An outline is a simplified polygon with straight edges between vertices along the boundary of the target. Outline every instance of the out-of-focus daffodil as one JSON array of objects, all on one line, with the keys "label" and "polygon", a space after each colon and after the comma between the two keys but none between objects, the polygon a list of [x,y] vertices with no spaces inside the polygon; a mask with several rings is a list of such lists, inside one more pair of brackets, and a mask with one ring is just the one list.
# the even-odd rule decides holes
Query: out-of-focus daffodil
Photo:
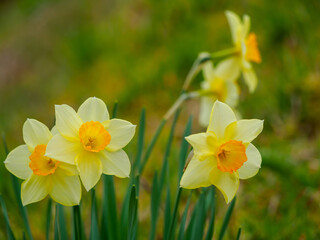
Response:
[{"label": "out-of-focus daffodil", "polygon": [[254,145],[249,143],[256,138],[263,129],[263,121],[255,119],[249,120],[237,120],[235,115],[231,108],[226,104],[216,101],[213,107],[208,128],[206,132],[188,136],[186,139],[193,147],[193,156],[186,169],[183,175],[180,183],[181,187],[191,189],[202,187],[207,187],[214,184],[222,193],[227,203],[231,201],[236,194],[239,184],[239,179],[246,179],[256,175],[261,165],[261,155]]},{"label": "out-of-focus daffodil", "polygon": [[228,65],[228,70],[235,72],[232,74],[239,75],[241,70],[245,81],[248,86],[250,92],[254,91],[257,85],[257,78],[253,68],[252,67],[251,62],[259,63],[261,62],[261,58],[257,42],[255,33],[249,33],[250,29],[250,18],[247,14],[243,16],[243,21],[234,13],[230,11],[226,11],[226,16],[231,30],[232,40],[234,44],[236,50],[234,55],[226,60]]},{"label": "out-of-focus daffodil", "polygon": [[[217,100],[227,103],[230,107],[234,108],[238,104],[239,94],[239,88],[236,82],[237,75],[235,75],[235,72],[228,69],[228,61],[221,61],[214,69],[212,62],[208,60],[203,66],[203,74],[204,80],[201,85],[202,91],[201,90],[202,95],[200,109],[199,123],[204,127],[206,127],[209,125],[210,115],[214,102]],[[210,53],[201,53],[199,57],[210,57]]]},{"label": "out-of-focus daffodil", "polygon": [[88,191],[96,185],[102,173],[110,175],[114,175],[122,178],[129,177],[131,166],[128,156],[122,148],[128,144],[134,136],[136,126],[127,121],[119,119],[109,119],[109,114],[105,103],[100,99],[92,97],[86,100],[80,107],[77,112],[68,105],[55,105],[56,119],[56,126],[59,133],[54,136],[50,141],[47,147],[46,156],[52,158],[57,159],[62,162],[76,165],[80,175],[80,177],[85,188]]},{"label": "out-of-focus daffodil", "polygon": [[78,205],[81,198],[81,185],[76,167],[72,165],[58,161],[54,158],[47,157],[45,156],[47,145],[53,135],[54,128],[51,133],[45,125],[38,121],[33,119],[29,119],[24,123],[23,130],[23,136],[25,144],[17,147],[9,153],[4,163],[8,170],[17,177],[26,180],[22,183],[21,192],[21,197],[23,205],[25,205],[42,200],[49,194],[55,201],[63,205],[68,206]]}]

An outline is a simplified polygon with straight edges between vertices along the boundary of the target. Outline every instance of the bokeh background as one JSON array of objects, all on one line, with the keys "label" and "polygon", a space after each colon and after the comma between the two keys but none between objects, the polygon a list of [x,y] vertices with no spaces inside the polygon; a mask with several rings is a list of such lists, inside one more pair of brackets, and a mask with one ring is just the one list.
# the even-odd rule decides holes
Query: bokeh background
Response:
[{"label": "bokeh background", "polygon": [[[119,116],[137,124],[142,106],[147,110],[147,141],[151,138],[163,115],[179,95],[185,77],[199,52],[204,51],[214,52],[231,46],[231,37],[224,11],[228,9],[241,15],[245,13],[251,16],[252,31],[256,33],[263,61],[255,67],[259,80],[258,88],[254,94],[249,95],[243,83],[239,110],[244,118],[257,118],[266,120],[264,131],[254,142],[263,155],[262,168],[256,177],[241,183],[235,208],[227,238],[233,239],[240,225],[243,239],[316,239],[320,237],[320,96],[320,2],[316,0],[246,1],[201,0],[195,1],[177,0],[173,1],[123,0],[93,1],[8,0],[0,2],[0,131],[5,133],[10,150],[22,142],[22,126],[26,118],[35,118],[52,127],[54,121],[54,104],[66,103],[76,108],[88,97],[95,96],[104,99],[112,110],[113,101],[119,101]],[[142,180],[145,186],[140,209],[140,221],[143,226],[148,226],[150,216],[149,189],[154,171],[160,167],[167,134],[169,130],[169,124],[165,129],[148,164]],[[191,100],[184,106],[179,120],[174,143],[176,147],[170,157],[170,171],[174,176],[179,146],[185,123],[189,115],[194,115],[193,132],[201,131],[197,121],[199,106],[198,100]],[[22,221],[18,213],[12,191],[9,174],[1,163],[0,168],[0,186],[9,210],[9,218],[16,230],[21,231]],[[37,240],[44,237],[46,200],[30,205],[28,209],[32,230]],[[217,225],[221,223],[227,207],[219,193]],[[126,180],[116,181],[118,201],[121,205]],[[0,216],[0,238],[5,239],[4,219]],[[148,236],[148,227],[140,227],[139,232],[142,240]],[[134,157],[135,139],[126,149]],[[191,88],[197,89],[202,78],[199,74]],[[84,207],[89,200],[88,194],[84,194]],[[5,160],[5,153],[1,146],[1,159]]]}]

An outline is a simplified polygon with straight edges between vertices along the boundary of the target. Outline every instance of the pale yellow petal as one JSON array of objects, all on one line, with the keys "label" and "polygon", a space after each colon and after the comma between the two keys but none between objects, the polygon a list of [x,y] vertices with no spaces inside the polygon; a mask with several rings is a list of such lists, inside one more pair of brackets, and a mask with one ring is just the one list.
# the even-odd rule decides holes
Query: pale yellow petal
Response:
[{"label": "pale yellow petal", "polygon": [[240,63],[239,57],[230,57],[225,60],[221,61],[216,67],[216,77],[220,78],[226,81],[231,81],[233,82],[239,77],[240,73],[241,61]]},{"label": "pale yellow petal", "polygon": [[243,36],[245,37],[249,34],[250,28],[251,23],[250,18],[249,16],[245,14],[243,17]]},{"label": "pale yellow petal", "polygon": [[62,136],[59,134],[55,134],[49,142],[46,149],[46,156],[54,159],[60,161],[64,162],[75,165],[75,159],[78,154],[84,151],[80,141],[76,142],[72,142],[67,140]]},{"label": "pale yellow petal", "polygon": [[53,200],[65,206],[70,206],[79,205],[81,197],[81,185],[80,180],[78,176],[68,176],[64,174],[64,172],[59,169],[57,169],[55,173],[51,176],[53,184],[50,193],[49,193]]},{"label": "pale yellow petal", "polygon": [[65,105],[56,105],[55,107],[56,121],[56,126],[61,135],[70,140],[74,140],[79,139],[79,129],[83,123],[82,121],[74,109],[69,106],[64,104]]},{"label": "pale yellow petal", "polygon": [[51,130],[51,134],[54,135],[58,134],[59,132],[56,126],[54,126]]},{"label": "pale yellow petal", "polygon": [[76,161],[76,165],[77,165],[81,180],[86,190],[88,191],[96,185],[99,180],[102,173],[102,165],[99,156],[101,155],[97,153],[85,152],[83,152],[81,155],[77,156]]},{"label": "pale yellow petal", "polygon": [[217,138],[220,139],[224,138],[224,135],[226,127],[231,123],[236,121],[236,118],[234,113],[232,109],[226,104],[219,101],[216,101],[214,105],[211,113],[209,125],[207,131],[211,131],[215,133]]},{"label": "pale yellow petal", "polygon": [[31,153],[28,148],[27,145],[20,145],[11,151],[8,155],[4,163],[9,172],[18,177],[18,178],[25,179],[29,178],[32,173],[32,171],[29,166],[29,161],[30,163],[29,155],[30,157]]},{"label": "pale yellow petal", "polygon": [[[229,105],[229,106],[233,108],[237,106],[238,105],[240,92],[238,84],[235,82],[227,82],[226,85],[227,91],[227,95],[225,101],[225,103]],[[235,114],[237,117],[236,113]]]},{"label": "pale yellow petal", "polygon": [[47,144],[53,135],[51,133],[47,126],[40,122],[34,119],[27,119],[24,124],[23,127],[23,137],[25,142],[28,146],[31,151],[38,145],[43,144]]},{"label": "pale yellow petal", "polygon": [[64,174],[70,176],[79,175],[78,169],[77,169],[76,165],[69,164],[64,162],[59,162],[58,168],[62,170],[63,172],[64,170]]},{"label": "pale yellow petal", "polygon": [[131,164],[129,159],[127,155],[124,150],[119,150],[114,152],[110,152],[106,150],[102,151],[103,157],[101,158],[102,168],[102,172],[105,174],[110,175],[114,175],[121,178],[129,177],[129,176],[131,169]]},{"label": "pale yellow petal", "polygon": [[189,163],[186,168],[182,176],[180,183],[181,188],[191,189],[203,187],[207,187],[211,185],[210,177],[210,173],[215,166],[214,161],[214,159],[210,158],[204,159],[206,160],[201,161],[195,156],[194,156]]},{"label": "pale yellow petal", "polygon": [[108,120],[109,120],[109,115],[106,104],[101,99],[94,97],[90,97],[80,106],[78,110],[78,114],[83,121],[84,122],[95,121],[102,122]]},{"label": "pale yellow petal", "polygon": [[49,189],[47,188],[49,188],[47,180],[45,176],[39,176],[32,174],[29,178],[22,183],[21,190],[21,199],[24,206],[31,203],[37,202],[43,199],[48,195]]},{"label": "pale yellow petal", "polygon": [[[208,61],[204,63],[202,68],[203,72],[203,76],[206,81],[210,81],[214,78],[215,74],[215,72],[212,61]],[[208,56],[210,56],[209,54]]]},{"label": "pale yellow petal", "polygon": [[241,179],[247,179],[252,177],[256,175],[261,167],[262,158],[261,157],[260,153],[256,147],[252,144],[249,144],[246,150],[247,160],[239,170],[238,171],[240,180]]},{"label": "pale yellow petal", "polygon": [[248,119],[244,119],[233,123],[228,126],[225,133],[226,139],[231,140],[236,140],[241,141],[245,143],[248,143],[252,141],[261,133],[263,129],[263,125],[264,121],[262,120],[254,119],[246,120]]},{"label": "pale yellow petal", "polygon": [[205,132],[207,133],[200,133],[191,135],[185,138],[192,146],[193,148],[194,154],[199,160],[203,160],[207,158],[209,157],[207,156],[214,156],[217,148],[218,147],[218,143],[216,137],[213,133],[209,132]]},{"label": "pale yellow petal", "polygon": [[257,77],[252,67],[248,69],[244,69],[243,71],[243,75],[245,82],[247,85],[249,89],[249,90],[251,93],[255,91],[257,85],[258,79],[257,81]]},{"label": "pale yellow petal", "polygon": [[240,19],[238,15],[231,11],[226,11],[225,13],[230,27],[233,43],[237,45],[242,40],[241,38],[242,36],[243,26]]},{"label": "pale yellow petal", "polygon": [[109,144],[106,146],[107,150],[112,151],[116,151],[121,149],[127,145],[130,142],[134,135],[136,126],[127,121],[119,119],[112,119],[107,121],[103,122],[103,124],[111,136],[111,140]]},{"label": "pale yellow petal", "polygon": [[209,124],[210,116],[213,105],[216,99],[208,97],[202,97],[200,103],[199,124],[200,123],[201,126],[207,128]]},{"label": "pale yellow petal", "polygon": [[221,192],[223,195],[226,202],[227,203],[229,203],[234,197],[238,189],[239,185],[239,178],[238,173],[234,172],[235,173],[223,172],[218,169],[219,168],[214,168],[210,173],[210,177],[211,183],[217,187]]}]

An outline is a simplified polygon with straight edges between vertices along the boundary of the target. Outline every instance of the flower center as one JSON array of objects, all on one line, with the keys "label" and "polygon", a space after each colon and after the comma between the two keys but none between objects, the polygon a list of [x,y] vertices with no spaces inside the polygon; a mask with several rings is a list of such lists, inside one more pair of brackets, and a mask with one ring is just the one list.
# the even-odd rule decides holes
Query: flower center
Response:
[{"label": "flower center", "polygon": [[111,140],[111,136],[107,130],[105,130],[104,126],[99,122],[90,121],[83,124],[81,126],[79,130],[79,134],[80,140],[83,145],[84,149],[91,152],[98,152],[102,150],[109,144]]},{"label": "flower center", "polygon": [[229,140],[220,146],[216,154],[217,160],[217,165],[218,169],[224,172],[231,172],[238,170],[243,164],[243,163],[247,161],[246,148],[242,142],[243,141]]},{"label": "flower center", "polygon": [[210,87],[210,91],[212,91],[214,95],[215,95],[218,100],[224,102],[226,98],[227,94],[227,89],[226,84],[224,80],[219,78],[216,78],[215,80],[211,82]]},{"label": "flower center", "polygon": [[45,156],[46,146],[45,144],[40,144],[42,145],[37,145],[32,153],[29,157],[30,161],[29,166],[32,170],[34,174],[41,176],[46,176],[54,173],[56,169],[58,166],[59,162],[55,160]]},{"label": "flower center", "polygon": [[258,63],[261,63],[261,58],[260,53],[258,48],[258,44],[256,39],[256,35],[254,33],[250,33],[247,38],[245,42],[245,46],[246,50],[245,53],[245,58],[246,60]]}]

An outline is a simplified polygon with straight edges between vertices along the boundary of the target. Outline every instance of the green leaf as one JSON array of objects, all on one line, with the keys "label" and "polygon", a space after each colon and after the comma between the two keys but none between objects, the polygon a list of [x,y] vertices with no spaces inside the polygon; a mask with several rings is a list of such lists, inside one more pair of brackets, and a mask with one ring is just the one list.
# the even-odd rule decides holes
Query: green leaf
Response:
[{"label": "green leaf", "polygon": [[136,172],[136,168],[140,166],[142,155],[143,150],[145,133],[145,129],[146,113],[145,108],[143,108],[140,115],[140,119],[138,127],[139,129],[138,136],[137,149],[137,153],[135,161],[134,161],[131,173],[132,176],[135,176]]},{"label": "green leaf", "polygon": [[236,200],[236,198],[235,196],[231,203],[229,207],[228,208],[227,212],[223,221],[223,223],[220,231],[218,240],[222,240],[224,236],[228,226],[235,204]]},{"label": "green leaf", "polygon": [[192,122],[193,119],[192,116],[190,116],[187,123],[183,136],[181,143],[180,152],[179,162],[178,171],[178,176],[179,182],[181,178],[183,173],[183,168],[184,170],[185,163],[187,156],[189,147],[189,143],[185,140],[185,137],[189,136],[191,134]]},{"label": "green leaf", "polygon": [[109,239],[118,239],[118,227],[116,199],[114,185],[114,181],[113,176],[109,176],[105,175],[103,176],[104,182],[103,200],[102,207],[102,217],[101,222],[102,220],[101,227],[102,231],[101,232],[101,237],[104,239],[108,238]]},{"label": "green leaf", "polygon": [[9,240],[13,240],[15,239],[12,229],[10,225],[9,219],[6,206],[4,201],[1,195],[0,196],[0,201],[2,209],[3,214],[5,221],[6,228],[7,234]]},{"label": "green leaf", "polygon": [[92,189],[91,192],[91,223],[90,238],[91,240],[100,239],[100,235],[98,225],[97,207],[96,204],[95,189]]},{"label": "green leaf", "polygon": [[185,230],[185,226],[188,213],[188,211],[191,199],[192,193],[193,192],[192,189],[188,198],[187,205],[186,203],[185,209],[180,222],[180,227],[178,235],[178,240],[183,240]]},{"label": "green leaf", "polygon": [[181,194],[182,190],[183,189],[179,187],[178,189],[176,198],[172,217],[170,224],[170,226],[167,239],[171,239],[174,238],[175,228],[176,220],[177,216],[178,208],[180,201]]},{"label": "green leaf", "polygon": [[213,236],[214,229],[215,217],[216,202],[215,193],[215,188],[213,185],[212,188],[210,190],[209,195],[211,195],[211,198],[209,200],[210,205],[209,205],[211,209],[211,213],[209,222],[209,226],[207,232],[205,240],[211,240]]},{"label": "green leaf", "polygon": [[72,207],[73,211],[73,239],[78,240],[84,240],[85,238],[84,229],[81,216],[80,205],[77,205]]},{"label": "green leaf", "polygon": [[128,240],[132,240],[136,239],[135,224],[136,226],[137,217],[138,199],[136,195],[136,190],[135,185],[133,185],[131,191],[129,205],[128,224]]},{"label": "green leaf", "polygon": [[116,118],[118,109],[118,102],[115,102],[114,104],[112,113],[111,118]]},{"label": "green leaf", "polygon": [[55,239],[68,239],[68,236],[66,228],[66,223],[63,208],[63,206],[59,204],[57,204],[56,207],[55,224]]},{"label": "green leaf", "polygon": [[238,230],[238,231],[237,235],[236,240],[240,240],[241,232],[241,226]]},{"label": "green leaf", "polygon": [[[13,175],[10,173],[11,178],[14,190],[15,197],[18,205],[19,210],[23,220],[25,227],[26,228],[29,240],[33,240],[33,239],[29,223],[26,209],[22,204],[20,190],[21,192],[21,187],[19,182],[17,178]],[[2,134],[3,143],[6,155],[6,157],[9,153],[9,152],[4,134]]]},{"label": "green leaf", "polygon": [[162,119],[149,145],[148,146],[146,151],[142,159],[141,166],[140,164],[139,171],[139,175],[142,175],[142,173],[147,162],[150,156],[156,142],[159,137],[162,130],[166,122],[166,120],[164,119]]},{"label": "green leaf", "polygon": [[198,200],[197,205],[194,211],[196,211],[196,216],[194,224],[192,230],[191,240],[198,240],[200,235],[202,239],[205,223],[206,223],[205,204],[205,192],[203,191],[200,196]]},{"label": "green leaf", "polygon": [[158,212],[158,208],[160,201],[159,191],[158,180],[158,176],[157,171],[156,171],[153,179],[151,193],[151,226],[150,235],[149,239],[151,240],[155,239],[156,227]]},{"label": "green leaf", "polygon": [[170,229],[171,211],[171,202],[170,189],[169,185],[167,185],[167,189],[166,202],[165,206],[164,221],[164,229],[163,231],[164,239],[168,239]]},{"label": "green leaf", "polygon": [[50,197],[48,200],[47,212],[46,217],[46,240],[49,240],[50,234],[51,216],[52,218],[52,200]]}]

